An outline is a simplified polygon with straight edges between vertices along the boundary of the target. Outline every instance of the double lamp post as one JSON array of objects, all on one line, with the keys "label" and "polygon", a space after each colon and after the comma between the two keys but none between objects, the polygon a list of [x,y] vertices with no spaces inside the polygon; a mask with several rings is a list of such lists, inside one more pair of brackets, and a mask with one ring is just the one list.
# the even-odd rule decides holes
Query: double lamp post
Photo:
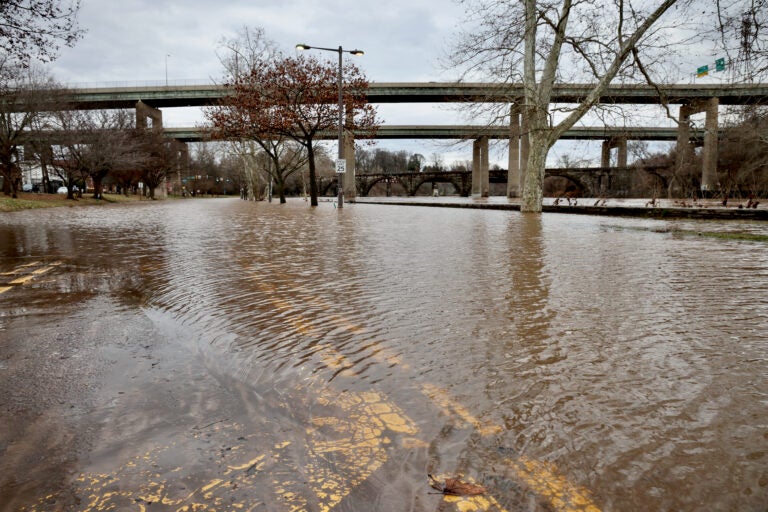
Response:
[{"label": "double lamp post", "polygon": [[337,48],[330,48],[311,46],[304,44],[297,44],[295,49],[302,50],[308,50],[312,49],[336,52],[338,53],[338,74],[337,78],[338,82],[338,157],[336,163],[336,168],[338,188],[338,209],[343,207],[343,176],[346,171],[346,164],[344,152],[343,133],[343,85],[342,81],[343,67],[343,61],[342,56],[345,52],[359,57],[365,53],[361,50],[357,49],[353,50],[344,50],[341,45]]}]

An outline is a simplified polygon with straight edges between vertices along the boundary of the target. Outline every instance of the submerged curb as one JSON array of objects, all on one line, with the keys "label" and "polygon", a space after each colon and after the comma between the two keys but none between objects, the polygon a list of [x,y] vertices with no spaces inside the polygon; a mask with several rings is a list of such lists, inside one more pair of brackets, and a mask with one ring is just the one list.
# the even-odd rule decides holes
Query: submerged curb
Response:
[{"label": "submerged curb", "polygon": [[[561,206],[543,205],[543,212],[609,216],[617,216],[655,218],[725,219],[744,220],[768,220],[768,210],[757,209],[719,208],[630,207],[622,206]],[[372,199],[367,199],[360,201],[355,201],[356,204],[371,204],[457,208],[520,211],[520,204],[468,202],[414,201],[399,201],[395,200],[379,201]]]}]

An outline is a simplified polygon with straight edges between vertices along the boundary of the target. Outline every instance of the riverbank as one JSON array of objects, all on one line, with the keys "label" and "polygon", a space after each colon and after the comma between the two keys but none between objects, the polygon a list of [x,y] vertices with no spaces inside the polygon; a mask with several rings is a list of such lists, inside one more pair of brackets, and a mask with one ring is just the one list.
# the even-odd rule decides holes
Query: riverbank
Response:
[{"label": "riverbank", "polygon": [[[734,206],[724,207],[717,201],[701,202],[693,205],[673,200],[657,200],[657,206],[645,206],[643,200],[619,199],[600,200],[599,207],[596,199],[582,199],[580,204],[570,205],[564,202],[555,205],[553,198],[547,198],[543,207],[543,212],[608,216],[658,218],[721,219],[748,220],[768,220],[768,209],[761,207],[756,209],[739,208],[737,202]],[[362,204],[379,204],[501,210],[520,211],[519,199],[494,196],[490,198],[444,197],[369,197],[357,198],[354,202]],[[137,195],[126,196],[119,194],[104,194],[103,200],[93,199],[90,194],[73,201],[60,194],[20,193],[17,199],[0,195],[0,212],[7,212],[39,208],[89,206],[147,201],[147,199]]]},{"label": "riverbank", "polygon": [[4,195],[0,195],[0,212],[6,212],[40,208],[60,207],[65,206],[69,207],[80,206],[90,206],[119,203],[137,202],[143,199],[139,196],[126,196],[119,194],[104,194],[104,199],[92,199],[91,194],[87,194],[82,197],[75,200],[68,200],[64,194],[19,193],[16,199]]},{"label": "riverbank", "polygon": [[[600,200],[600,206],[597,199],[581,199],[579,204],[569,205],[563,202],[556,205],[548,197],[543,207],[543,212],[591,215],[658,218],[768,220],[768,210],[763,208],[754,209],[740,208],[736,205],[732,207],[724,207],[717,202],[713,201],[683,206],[682,201],[662,200],[657,201],[657,206],[645,206],[641,200],[629,200],[611,199],[604,201]],[[356,199],[356,203],[461,208],[505,210],[520,211],[519,199],[502,197],[479,198],[455,197],[367,197]]]}]

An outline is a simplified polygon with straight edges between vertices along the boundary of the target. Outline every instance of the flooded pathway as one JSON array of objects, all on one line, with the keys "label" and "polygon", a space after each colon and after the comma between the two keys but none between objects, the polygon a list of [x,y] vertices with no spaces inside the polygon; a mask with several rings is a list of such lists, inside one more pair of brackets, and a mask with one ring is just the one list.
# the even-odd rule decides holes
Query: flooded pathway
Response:
[{"label": "flooded pathway", "polygon": [[[492,511],[763,510],[768,499],[768,264],[768,224],[751,222],[670,221],[360,204],[337,210],[328,202],[313,210],[300,200],[282,206],[225,199],[20,212],[0,217],[0,510]],[[483,487],[475,496],[446,496],[431,488],[427,473]]]}]

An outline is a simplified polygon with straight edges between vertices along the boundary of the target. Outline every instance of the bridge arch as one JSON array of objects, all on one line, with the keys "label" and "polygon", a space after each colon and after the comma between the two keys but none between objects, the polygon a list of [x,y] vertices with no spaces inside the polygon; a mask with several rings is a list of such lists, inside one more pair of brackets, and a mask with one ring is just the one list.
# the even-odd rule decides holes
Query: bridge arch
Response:
[{"label": "bridge arch", "polygon": [[422,173],[408,172],[406,173],[380,174],[360,174],[356,176],[358,191],[361,196],[368,196],[375,185],[384,182],[397,183],[402,187],[408,196],[414,196],[425,183],[447,183],[451,184],[459,195],[466,196],[469,194],[469,190],[470,184],[467,173],[443,172],[428,172]]},{"label": "bridge arch", "polygon": [[395,183],[401,186],[409,196],[415,195],[412,194],[408,183],[396,174],[382,174],[380,175],[357,175],[357,185],[359,194],[364,197],[369,195],[374,186],[380,183]]},{"label": "bridge arch", "polygon": [[454,176],[442,176],[434,174],[426,175],[418,174],[420,179],[414,179],[411,190],[410,190],[408,195],[415,196],[418,191],[424,184],[429,183],[433,184],[438,183],[447,183],[452,185],[456,194],[463,196],[468,195],[469,191],[464,189],[462,186],[461,180]]},{"label": "bridge arch", "polygon": [[[547,172],[544,180],[545,194],[554,196],[563,195],[567,193],[574,193],[578,196],[585,197],[590,197],[594,196],[594,192],[591,186],[577,176],[565,171],[557,171],[553,172]],[[560,189],[556,191],[552,181],[561,180],[567,184],[563,187],[555,187]],[[551,194],[546,192],[549,187],[551,190]]]}]

